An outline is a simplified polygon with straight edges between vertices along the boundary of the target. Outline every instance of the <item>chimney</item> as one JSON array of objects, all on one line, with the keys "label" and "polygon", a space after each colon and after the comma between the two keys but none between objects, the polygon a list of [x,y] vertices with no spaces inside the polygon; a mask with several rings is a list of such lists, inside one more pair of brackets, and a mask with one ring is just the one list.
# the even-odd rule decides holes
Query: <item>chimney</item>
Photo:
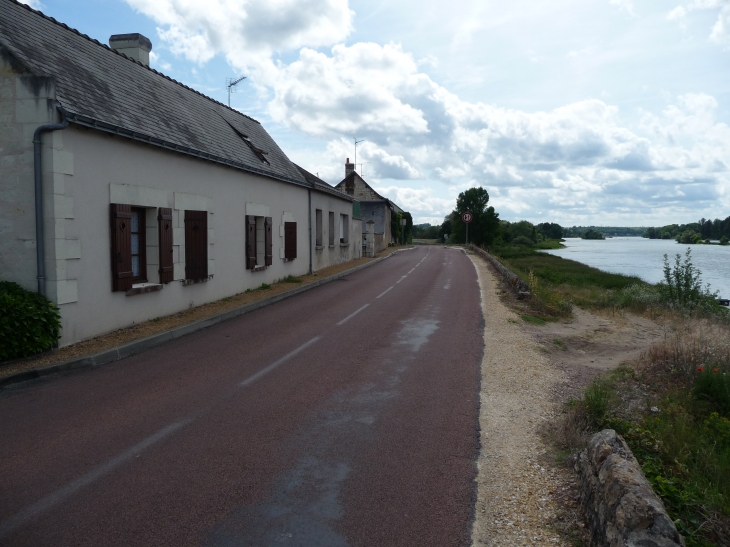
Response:
[{"label": "chimney", "polygon": [[109,39],[109,44],[110,48],[126,55],[131,58],[140,62],[146,66],[149,66],[149,53],[152,49],[152,45],[149,39],[138,33],[124,34],[112,35]]},{"label": "chimney", "polygon": [[351,163],[350,162],[348,157],[347,160],[345,164],[345,175],[346,177],[350,175],[351,173],[355,171],[355,165]]}]

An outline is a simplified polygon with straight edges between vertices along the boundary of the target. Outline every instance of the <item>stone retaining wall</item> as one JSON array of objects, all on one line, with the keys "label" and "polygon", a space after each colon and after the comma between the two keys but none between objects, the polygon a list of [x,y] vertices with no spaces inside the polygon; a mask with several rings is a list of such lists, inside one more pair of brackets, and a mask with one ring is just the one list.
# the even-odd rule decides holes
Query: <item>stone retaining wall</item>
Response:
[{"label": "stone retaining wall", "polygon": [[529,297],[531,293],[529,285],[518,276],[506,267],[493,256],[479,247],[470,244],[466,247],[471,251],[485,259],[501,274],[518,297]]},{"label": "stone retaining wall", "polygon": [[663,504],[646,479],[637,461],[624,441],[614,430],[606,429],[594,435],[577,459],[576,470],[580,476],[580,498],[586,513],[592,546],[623,547],[672,547],[685,545],[674,524],[667,514]]}]

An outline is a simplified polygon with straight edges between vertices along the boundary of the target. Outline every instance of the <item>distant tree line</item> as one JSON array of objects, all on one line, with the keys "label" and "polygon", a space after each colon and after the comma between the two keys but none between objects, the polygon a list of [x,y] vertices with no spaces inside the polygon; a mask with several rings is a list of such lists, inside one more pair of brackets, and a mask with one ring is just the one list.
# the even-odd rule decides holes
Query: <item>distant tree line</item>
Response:
[{"label": "distant tree line", "polygon": [[730,237],[730,216],[723,220],[717,219],[713,220],[702,218],[698,222],[679,225],[673,224],[661,227],[651,227],[646,229],[642,236],[651,239],[674,239],[680,243],[685,244],[691,244],[708,243],[712,240],[720,240],[720,244],[727,245]]},{"label": "distant tree line", "polygon": [[645,233],[646,229],[645,227],[617,227],[595,226],[574,226],[569,228],[564,228],[564,237],[583,237],[587,231],[591,230],[594,231],[599,232],[605,236],[616,237],[636,237],[641,236]]}]

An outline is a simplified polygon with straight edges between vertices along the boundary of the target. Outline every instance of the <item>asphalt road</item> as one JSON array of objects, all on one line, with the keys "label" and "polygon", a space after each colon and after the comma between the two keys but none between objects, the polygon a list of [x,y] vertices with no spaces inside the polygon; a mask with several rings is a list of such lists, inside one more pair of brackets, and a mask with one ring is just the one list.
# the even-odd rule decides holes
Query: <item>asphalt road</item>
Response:
[{"label": "asphalt road", "polygon": [[468,257],[456,250],[421,246],[316,289],[110,365],[38,381],[0,394],[0,546],[69,546],[196,545],[209,546],[468,546],[474,508],[476,459],[478,451],[478,396],[483,327],[476,273]]}]

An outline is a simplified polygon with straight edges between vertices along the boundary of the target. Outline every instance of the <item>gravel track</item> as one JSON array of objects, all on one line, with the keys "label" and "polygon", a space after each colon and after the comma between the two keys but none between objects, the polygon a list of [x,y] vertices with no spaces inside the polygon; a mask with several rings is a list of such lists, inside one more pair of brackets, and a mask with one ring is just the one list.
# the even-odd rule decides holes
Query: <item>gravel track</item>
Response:
[{"label": "gravel track", "polygon": [[554,400],[553,389],[567,381],[564,373],[552,365],[547,357],[540,353],[539,345],[522,330],[520,318],[499,300],[499,282],[484,260],[474,255],[470,255],[478,274],[485,325],[484,337],[485,349],[481,369],[480,441],[481,449],[478,461],[478,488],[475,518],[472,534],[472,545],[477,546],[570,545],[557,532],[554,524],[560,509],[555,500],[555,494],[563,488],[562,471],[546,464],[545,456],[549,449],[541,434],[545,422],[556,419],[559,410]]}]

